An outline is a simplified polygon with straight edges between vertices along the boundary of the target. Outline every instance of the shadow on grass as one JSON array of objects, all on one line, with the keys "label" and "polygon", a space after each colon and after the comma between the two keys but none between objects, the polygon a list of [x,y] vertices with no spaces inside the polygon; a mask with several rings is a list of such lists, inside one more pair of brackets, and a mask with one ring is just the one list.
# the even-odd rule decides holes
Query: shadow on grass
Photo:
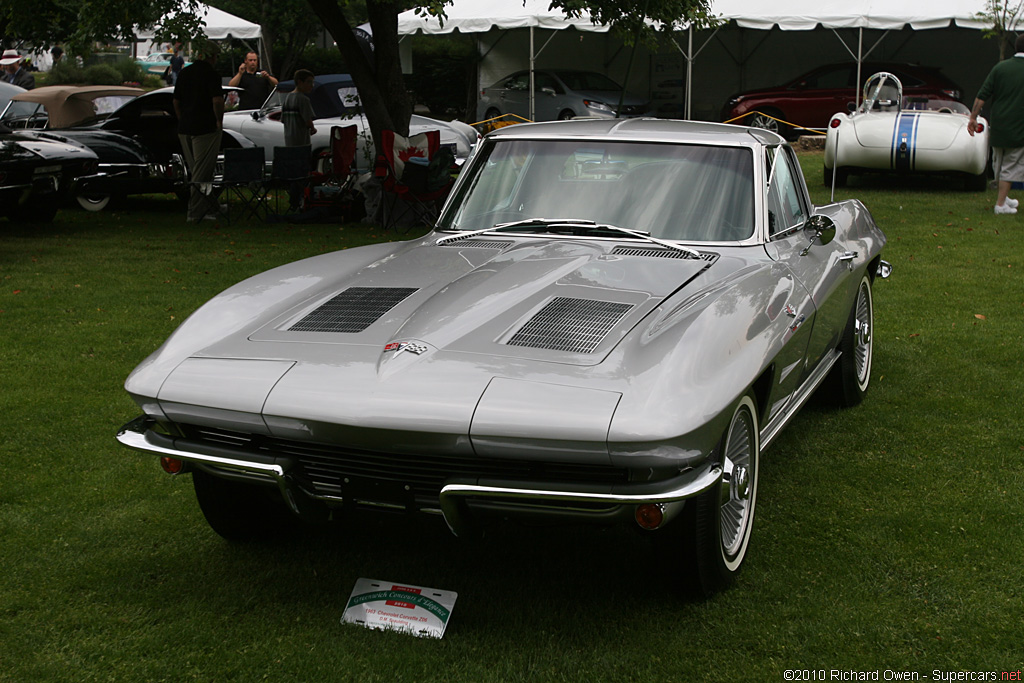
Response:
[{"label": "shadow on grass", "polygon": [[653,544],[624,527],[543,526],[534,528],[516,524],[500,524],[473,540],[452,537],[441,518],[422,515],[370,516],[357,511],[338,521],[285,541],[239,544],[222,541],[212,530],[196,526],[187,530],[195,535],[177,550],[167,546],[162,554],[161,589],[192,603],[185,612],[235,610],[241,603],[269,613],[284,607],[289,612],[332,615],[339,620],[358,577],[458,591],[457,612],[459,628],[500,632],[512,625],[555,631],[566,628],[573,618],[608,619],[625,604],[632,610],[701,603],[691,592],[684,590]]}]

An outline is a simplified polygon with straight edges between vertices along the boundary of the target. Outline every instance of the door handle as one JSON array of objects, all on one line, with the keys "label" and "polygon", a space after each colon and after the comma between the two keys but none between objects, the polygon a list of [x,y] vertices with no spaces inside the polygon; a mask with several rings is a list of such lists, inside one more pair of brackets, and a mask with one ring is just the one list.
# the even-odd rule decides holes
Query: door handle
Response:
[{"label": "door handle", "polygon": [[846,262],[850,270],[852,270],[854,265],[853,262],[858,255],[858,251],[844,251],[841,255],[837,257],[837,263]]}]

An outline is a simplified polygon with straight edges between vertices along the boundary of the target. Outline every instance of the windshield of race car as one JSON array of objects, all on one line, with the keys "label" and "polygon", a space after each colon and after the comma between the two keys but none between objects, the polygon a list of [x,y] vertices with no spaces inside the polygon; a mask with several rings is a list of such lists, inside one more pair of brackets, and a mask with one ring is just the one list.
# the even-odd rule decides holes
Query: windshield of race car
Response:
[{"label": "windshield of race car", "polygon": [[753,158],[749,149],[714,146],[608,141],[497,140],[486,143],[453,201],[437,224],[440,230],[480,230],[507,223],[529,219],[585,220],[644,232],[661,239],[687,241],[739,241],[752,236],[754,228]]}]

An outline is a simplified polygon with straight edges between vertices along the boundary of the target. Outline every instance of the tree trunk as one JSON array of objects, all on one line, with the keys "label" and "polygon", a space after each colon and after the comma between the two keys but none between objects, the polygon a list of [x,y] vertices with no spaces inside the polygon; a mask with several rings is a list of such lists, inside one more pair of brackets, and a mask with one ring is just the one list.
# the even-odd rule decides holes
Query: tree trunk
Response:
[{"label": "tree trunk", "polygon": [[358,92],[369,125],[376,149],[380,149],[381,130],[389,129],[408,137],[412,106],[405,89],[398,49],[397,16],[401,9],[400,3],[378,0],[370,0],[367,4],[374,45],[374,65],[367,60],[336,0],[306,0],[335,41],[348,66]]}]

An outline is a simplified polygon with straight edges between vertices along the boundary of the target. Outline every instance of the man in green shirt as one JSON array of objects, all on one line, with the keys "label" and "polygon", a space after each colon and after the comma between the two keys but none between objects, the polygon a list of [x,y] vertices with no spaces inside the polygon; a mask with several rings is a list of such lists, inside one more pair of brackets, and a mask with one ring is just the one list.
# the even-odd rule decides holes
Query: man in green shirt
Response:
[{"label": "man in green shirt", "polygon": [[1019,201],[1007,196],[1013,182],[1024,182],[1024,34],[1017,37],[1015,45],[1016,54],[1011,58],[1000,62],[991,69],[975,99],[968,125],[968,133],[973,136],[977,128],[977,117],[985,103],[990,104],[990,139],[993,167],[998,184],[997,202],[994,209],[995,214],[1016,214]]}]

